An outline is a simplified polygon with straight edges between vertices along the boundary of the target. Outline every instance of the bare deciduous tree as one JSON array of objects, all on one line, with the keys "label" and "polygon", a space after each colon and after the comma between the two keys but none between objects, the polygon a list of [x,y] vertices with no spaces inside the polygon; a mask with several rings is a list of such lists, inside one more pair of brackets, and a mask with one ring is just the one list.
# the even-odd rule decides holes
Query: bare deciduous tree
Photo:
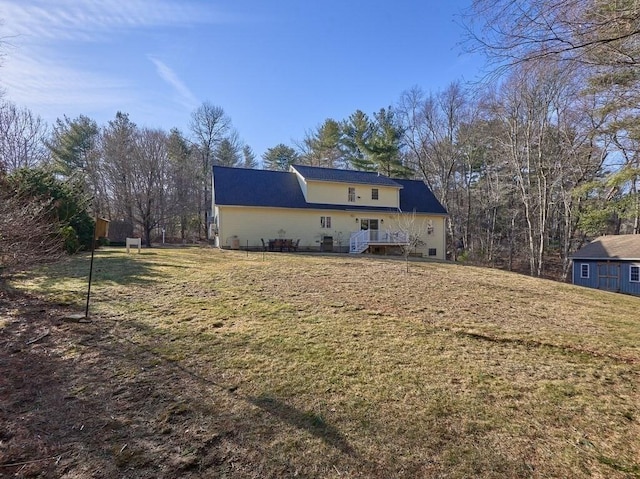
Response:
[{"label": "bare deciduous tree", "polygon": [[480,51],[499,64],[514,65],[543,59],[575,62],[592,66],[624,68],[635,66],[640,62],[640,50],[637,45],[640,38],[640,3],[632,1],[589,0],[474,0],[472,7],[465,17],[468,36],[467,47],[473,51]]},{"label": "bare deciduous tree", "polygon": [[581,124],[578,120],[585,112],[580,110],[578,88],[570,70],[561,70],[554,65],[538,63],[520,67],[513,72],[502,86],[493,104],[493,117],[503,131],[496,136],[496,145],[508,167],[507,171],[516,187],[526,229],[530,274],[539,276],[543,274],[550,236],[554,236],[557,241],[571,241],[572,231],[566,228],[563,232],[554,231],[554,218],[560,215],[571,215],[571,205],[567,196],[567,191],[592,178],[597,172],[601,164],[601,155],[598,147],[592,143],[593,132],[588,121]]},{"label": "bare deciduous tree", "polygon": [[151,231],[165,219],[168,176],[169,166],[166,134],[161,130],[153,130],[144,128],[136,132],[134,152],[131,163],[131,182],[133,197],[135,219],[142,229],[147,247],[151,247],[152,243]]},{"label": "bare deciduous tree", "polygon": [[201,161],[201,176],[202,194],[199,200],[200,234],[209,237],[208,224],[208,212],[211,206],[211,195],[210,191],[211,185],[212,168],[215,148],[225,136],[231,127],[231,122],[222,107],[213,105],[209,102],[205,102],[192,113],[190,126],[193,137],[193,142]]},{"label": "bare deciduous tree", "polygon": [[48,128],[46,124],[39,116],[35,115],[28,109],[21,109],[12,103],[2,101],[0,105],[0,160],[9,172],[19,168],[30,168],[46,162],[49,156],[45,143]]},{"label": "bare deciduous tree", "polygon": [[402,212],[397,214],[396,221],[400,232],[404,237],[404,241],[401,245],[401,251],[405,260],[406,272],[409,273],[409,258],[412,252],[415,253],[417,248],[426,244],[425,239],[427,236],[428,225],[426,220],[417,218],[415,211],[411,212]]},{"label": "bare deciduous tree", "polygon": [[[464,155],[460,148],[460,129],[471,120],[471,111],[467,95],[459,83],[452,83],[448,88],[437,94],[426,95],[418,88],[414,88],[402,94],[398,108],[404,131],[404,141],[409,160],[420,173],[422,177],[449,213],[448,229],[450,239],[465,234],[460,229],[467,230],[462,225],[468,221],[464,209],[464,201],[460,196],[468,189],[471,176],[470,167],[468,163],[469,157]],[[465,215],[467,220],[461,221]]]}]

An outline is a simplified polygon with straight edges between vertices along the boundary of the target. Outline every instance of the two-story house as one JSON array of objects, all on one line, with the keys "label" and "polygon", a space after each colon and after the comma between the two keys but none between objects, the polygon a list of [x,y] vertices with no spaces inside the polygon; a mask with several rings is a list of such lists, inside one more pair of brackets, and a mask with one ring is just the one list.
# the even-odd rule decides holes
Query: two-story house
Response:
[{"label": "two-story house", "polygon": [[222,248],[273,248],[274,244],[294,244],[300,250],[316,250],[359,253],[367,251],[384,251],[394,249],[407,242],[407,234],[419,235],[421,241],[415,252],[438,259],[445,259],[445,227],[446,211],[423,181],[390,178],[376,173],[295,165],[286,172],[213,166],[211,237],[215,237],[215,245]]}]

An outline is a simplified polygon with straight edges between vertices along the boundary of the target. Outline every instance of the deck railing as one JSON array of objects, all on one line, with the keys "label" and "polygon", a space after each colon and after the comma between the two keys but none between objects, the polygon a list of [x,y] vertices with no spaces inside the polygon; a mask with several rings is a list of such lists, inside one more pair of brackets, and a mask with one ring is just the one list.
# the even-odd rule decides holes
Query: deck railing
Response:
[{"label": "deck railing", "polygon": [[407,233],[402,231],[382,230],[362,230],[350,234],[350,247],[349,251],[356,254],[361,253],[367,249],[371,245],[404,245],[408,244],[408,237]]}]

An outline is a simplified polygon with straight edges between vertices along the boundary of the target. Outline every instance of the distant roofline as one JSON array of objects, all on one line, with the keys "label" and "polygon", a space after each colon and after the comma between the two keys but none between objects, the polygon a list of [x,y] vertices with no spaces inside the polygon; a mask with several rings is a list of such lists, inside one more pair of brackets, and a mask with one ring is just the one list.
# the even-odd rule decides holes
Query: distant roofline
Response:
[{"label": "distant roofline", "polygon": [[613,261],[611,260],[618,261],[633,261],[640,262],[640,257],[624,258],[623,256],[622,258],[613,256],[603,257],[605,256],[597,257],[588,257],[570,256],[570,259],[574,261],[586,260],[589,261]]}]

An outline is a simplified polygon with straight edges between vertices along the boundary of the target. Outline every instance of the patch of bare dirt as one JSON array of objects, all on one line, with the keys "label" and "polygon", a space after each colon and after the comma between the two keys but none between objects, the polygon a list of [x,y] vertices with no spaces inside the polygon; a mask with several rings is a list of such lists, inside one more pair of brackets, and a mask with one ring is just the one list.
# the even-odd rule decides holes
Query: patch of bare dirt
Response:
[{"label": "patch of bare dirt", "polygon": [[259,467],[247,469],[247,453],[234,441],[240,427],[236,418],[215,413],[216,406],[233,400],[233,392],[161,360],[126,339],[126,334],[120,334],[96,320],[87,324],[63,321],[71,311],[13,291],[0,290],[0,430],[0,478],[22,478],[225,477],[259,477]]}]

